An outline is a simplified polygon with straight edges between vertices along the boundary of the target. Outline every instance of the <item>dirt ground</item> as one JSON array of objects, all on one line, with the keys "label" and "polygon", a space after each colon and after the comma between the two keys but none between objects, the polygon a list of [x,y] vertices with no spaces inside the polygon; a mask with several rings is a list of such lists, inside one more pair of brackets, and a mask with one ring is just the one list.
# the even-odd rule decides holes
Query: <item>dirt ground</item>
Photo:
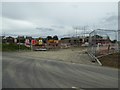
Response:
[{"label": "dirt ground", "polygon": [[43,58],[51,60],[56,60],[70,62],[74,63],[87,64],[94,64],[96,63],[92,63],[91,60],[91,58],[87,55],[89,54],[85,54],[86,49],[84,48],[70,48],[68,49],[61,49],[57,50],[43,51],[38,51],[24,52],[16,53],[19,55],[21,55],[27,57],[39,58]]},{"label": "dirt ground", "polygon": [[113,54],[109,54],[111,55],[104,56],[100,58],[99,59],[103,65],[103,66],[107,66],[116,68],[120,68],[120,62],[118,61],[120,56],[120,53],[115,53]]}]

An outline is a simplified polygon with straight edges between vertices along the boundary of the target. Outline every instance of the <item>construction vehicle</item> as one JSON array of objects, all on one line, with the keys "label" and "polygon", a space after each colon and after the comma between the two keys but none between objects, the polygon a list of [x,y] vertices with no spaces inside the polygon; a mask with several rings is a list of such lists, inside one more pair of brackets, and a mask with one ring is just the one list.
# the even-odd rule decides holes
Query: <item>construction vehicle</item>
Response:
[{"label": "construction vehicle", "polygon": [[37,39],[39,40],[35,40],[35,39],[31,41],[32,43],[32,49],[36,51],[46,51],[47,50],[46,45],[43,41],[43,39],[41,38]]},{"label": "construction vehicle", "polygon": [[32,50],[38,51],[42,50],[40,51],[45,51],[51,49],[58,48],[59,46],[59,41],[57,37],[58,36],[54,36],[54,38],[50,37],[52,36],[47,36],[50,38],[42,39],[44,38],[34,39],[32,40],[31,43]]},{"label": "construction vehicle", "polygon": [[50,49],[54,49],[59,47],[59,40],[55,40],[51,39],[52,40],[47,40],[47,48]]}]

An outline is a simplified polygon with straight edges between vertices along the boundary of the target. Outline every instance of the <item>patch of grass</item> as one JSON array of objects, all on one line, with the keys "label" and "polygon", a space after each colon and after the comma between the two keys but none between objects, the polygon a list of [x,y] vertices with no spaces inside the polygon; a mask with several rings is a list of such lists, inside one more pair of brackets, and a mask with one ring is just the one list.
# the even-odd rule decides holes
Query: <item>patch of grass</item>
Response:
[{"label": "patch of grass", "polygon": [[0,43],[0,51],[2,51],[2,43]]},{"label": "patch of grass", "polygon": [[2,51],[18,51],[19,49],[22,50],[29,50],[31,49],[24,46],[25,45],[20,45],[20,48],[19,45],[15,44],[2,44]]},{"label": "patch of grass", "polygon": [[118,60],[120,57],[120,53],[114,53],[106,56],[104,56],[100,58],[99,59],[103,65],[103,66],[107,66],[111,67],[118,68],[120,69],[120,61]]}]

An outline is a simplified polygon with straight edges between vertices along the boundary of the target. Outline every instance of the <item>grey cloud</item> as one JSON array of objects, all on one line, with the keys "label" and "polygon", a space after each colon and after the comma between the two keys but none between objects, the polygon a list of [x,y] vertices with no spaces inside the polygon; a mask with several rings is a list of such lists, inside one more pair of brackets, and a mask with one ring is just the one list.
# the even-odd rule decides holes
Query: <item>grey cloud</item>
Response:
[{"label": "grey cloud", "polygon": [[52,25],[51,27],[60,29],[58,28],[62,29],[66,27],[62,26]]},{"label": "grey cloud", "polygon": [[118,18],[118,16],[114,15],[110,16],[105,19],[107,22],[112,22],[117,20]]},{"label": "grey cloud", "polygon": [[117,30],[118,28],[118,17],[117,13],[108,13],[110,14],[106,13],[106,15],[102,18],[101,19],[98,24],[99,26],[99,28],[112,29]]},{"label": "grey cloud", "polygon": [[[16,2],[4,2],[2,5],[2,17],[9,18],[10,18],[11,21],[10,20],[8,24],[8,21],[2,22],[7,26],[5,27],[10,26],[8,27],[14,26],[14,28],[11,28],[11,32],[19,32],[24,33],[25,31],[23,30],[26,30],[26,34],[27,32],[36,33],[37,31],[37,30],[35,31],[36,28],[44,34],[44,30],[46,34],[67,34],[65,33],[70,32],[69,30],[74,26],[79,25],[77,26],[91,25],[97,23],[102,18],[109,12],[114,12],[114,10],[117,6],[117,4],[113,3],[75,3],[54,3],[56,2],[51,3],[47,2],[48,3],[43,3],[41,2],[37,3],[31,2],[33,3],[23,2],[20,3]],[[24,26],[21,31],[18,27],[24,24],[19,25],[19,22],[16,26],[16,23],[11,24],[10,22],[13,21],[11,20],[24,21],[34,24],[32,25],[34,26],[28,25],[28,27]],[[111,16],[113,17],[107,17],[103,20],[106,20],[106,22],[111,21],[112,23],[112,19],[114,22],[115,17]],[[73,31],[71,30],[72,33]],[[117,13],[116,11],[115,13]],[[40,26],[42,27],[39,27]]]},{"label": "grey cloud", "polygon": [[42,31],[54,31],[54,29],[50,28],[46,28],[42,27],[38,28],[40,27],[35,28]]}]

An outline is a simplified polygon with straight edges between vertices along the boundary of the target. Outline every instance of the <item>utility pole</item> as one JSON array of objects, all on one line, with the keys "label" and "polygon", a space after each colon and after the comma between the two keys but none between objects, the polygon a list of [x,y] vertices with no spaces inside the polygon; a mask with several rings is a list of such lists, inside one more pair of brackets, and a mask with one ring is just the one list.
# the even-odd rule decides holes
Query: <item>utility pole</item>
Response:
[{"label": "utility pole", "polygon": [[18,36],[19,42],[19,53],[20,51],[20,36]]},{"label": "utility pole", "polygon": [[77,38],[77,27],[74,26],[73,28],[75,31],[75,35]]},{"label": "utility pole", "polygon": [[85,26],[83,27],[84,33],[84,39],[85,37]]},{"label": "utility pole", "polygon": [[76,39],[77,37],[77,27],[75,28],[76,32]]}]

